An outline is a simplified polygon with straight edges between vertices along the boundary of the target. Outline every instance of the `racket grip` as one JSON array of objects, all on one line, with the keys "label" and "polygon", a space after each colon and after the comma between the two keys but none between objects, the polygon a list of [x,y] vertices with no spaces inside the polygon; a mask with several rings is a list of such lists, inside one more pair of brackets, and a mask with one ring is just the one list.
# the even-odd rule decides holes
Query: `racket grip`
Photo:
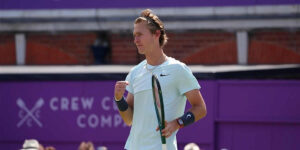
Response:
[{"label": "racket grip", "polygon": [[167,145],[166,144],[162,144],[162,150],[167,150]]}]

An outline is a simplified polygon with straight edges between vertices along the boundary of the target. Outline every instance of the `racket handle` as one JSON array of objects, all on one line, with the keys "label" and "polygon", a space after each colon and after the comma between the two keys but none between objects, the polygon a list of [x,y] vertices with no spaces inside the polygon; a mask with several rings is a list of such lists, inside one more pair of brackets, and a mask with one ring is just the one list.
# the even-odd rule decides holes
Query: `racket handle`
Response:
[{"label": "racket handle", "polygon": [[167,145],[166,144],[162,144],[162,150],[167,150]]}]

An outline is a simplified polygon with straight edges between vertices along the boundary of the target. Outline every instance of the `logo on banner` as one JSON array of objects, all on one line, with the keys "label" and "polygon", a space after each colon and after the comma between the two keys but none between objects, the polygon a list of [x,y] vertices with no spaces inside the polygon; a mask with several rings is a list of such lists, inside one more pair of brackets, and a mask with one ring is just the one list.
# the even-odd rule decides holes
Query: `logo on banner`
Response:
[{"label": "logo on banner", "polygon": [[25,103],[21,98],[18,98],[16,104],[17,102],[17,105],[20,109],[19,114],[20,120],[17,125],[18,128],[22,126],[22,125],[26,123],[27,126],[30,127],[31,127],[33,123],[39,125],[37,126],[41,127],[43,126],[40,120],[39,121],[40,115],[40,109],[44,104],[44,100],[42,98],[38,99],[38,100],[35,104],[31,109],[28,109],[28,108]]},{"label": "logo on banner", "polygon": [[17,99],[16,103],[20,110],[19,109],[18,115],[20,119],[17,125],[18,129],[23,126],[31,127],[35,125],[42,128],[43,125],[40,119],[40,114],[42,107],[46,110],[48,106],[52,113],[58,113],[62,115],[66,112],[72,112],[72,116],[77,116],[74,123],[76,123],[79,128],[98,128],[96,127],[105,128],[110,128],[127,127],[118,112],[118,109],[112,98],[108,96],[103,97],[100,101],[95,101],[100,103],[100,108],[101,109],[97,108],[97,112],[100,110],[100,114],[93,111],[94,101],[95,97],[66,97],[68,96],[56,97],[56,96],[49,99],[39,98],[34,104],[31,108],[24,103],[27,102],[20,98]]}]

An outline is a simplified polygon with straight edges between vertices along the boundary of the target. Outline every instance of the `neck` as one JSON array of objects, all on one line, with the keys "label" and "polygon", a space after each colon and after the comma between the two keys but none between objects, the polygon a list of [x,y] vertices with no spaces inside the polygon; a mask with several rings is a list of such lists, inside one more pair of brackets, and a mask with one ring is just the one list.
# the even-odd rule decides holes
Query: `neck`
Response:
[{"label": "neck", "polygon": [[155,66],[158,65],[162,64],[166,59],[167,59],[165,54],[164,54],[162,49],[160,47],[159,49],[153,50],[150,54],[146,54],[145,56],[148,64]]}]

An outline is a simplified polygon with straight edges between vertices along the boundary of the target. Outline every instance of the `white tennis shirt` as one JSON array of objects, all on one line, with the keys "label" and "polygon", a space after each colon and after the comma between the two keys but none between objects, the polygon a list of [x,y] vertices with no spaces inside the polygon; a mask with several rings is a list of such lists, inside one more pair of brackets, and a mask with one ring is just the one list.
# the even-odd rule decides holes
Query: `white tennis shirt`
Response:
[{"label": "white tennis shirt", "polygon": [[[152,91],[152,87],[151,72],[157,76],[159,81],[161,85],[163,95],[165,112],[165,118],[168,122],[173,120],[183,115],[186,103],[186,98],[184,94],[189,91],[195,89],[200,89],[200,86],[189,68],[183,63],[168,56],[167,59],[163,64],[156,66],[152,66],[146,63],[146,59],[131,69],[125,80],[129,82],[129,84],[126,88],[126,90],[134,95],[134,101],[133,118],[131,130],[124,149],[131,150],[161,150],[162,147],[161,144],[160,132],[156,130],[158,123],[154,106]],[[177,142],[176,138],[177,130],[170,137],[166,139],[167,143],[168,150],[177,150]]]}]

